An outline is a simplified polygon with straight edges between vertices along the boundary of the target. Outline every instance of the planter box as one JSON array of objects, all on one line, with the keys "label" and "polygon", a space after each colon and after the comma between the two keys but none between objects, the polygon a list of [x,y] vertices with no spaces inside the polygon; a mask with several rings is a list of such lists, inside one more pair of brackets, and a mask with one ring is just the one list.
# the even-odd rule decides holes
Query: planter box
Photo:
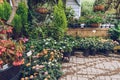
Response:
[{"label": "planter box", "polygon": [[77,37],[75,36],[84,37],[94,37],[92,36],[96,37],[94,36],[101,37],[105,37],[109,36],[108,32],[109,28],[82,28],[84,29],[78,28],[76,28],[72,29],[74,28],[69,28],[67,32],[67,35],[71,35]]}]

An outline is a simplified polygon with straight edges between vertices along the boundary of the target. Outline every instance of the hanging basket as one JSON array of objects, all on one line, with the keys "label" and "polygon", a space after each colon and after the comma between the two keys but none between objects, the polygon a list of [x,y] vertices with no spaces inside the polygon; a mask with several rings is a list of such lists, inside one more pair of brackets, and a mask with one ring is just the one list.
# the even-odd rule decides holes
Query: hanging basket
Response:
[{"label": "hanging basket", "polygon": [[48,13],[48,9],[46,8],[38,8],[37,7],[36,12],[43,14],[47,14]]},{"label": "hanging basket", "polygon": [[94,7],[94,11],[104,11],[104,5],[97,5],[95,6]]}]

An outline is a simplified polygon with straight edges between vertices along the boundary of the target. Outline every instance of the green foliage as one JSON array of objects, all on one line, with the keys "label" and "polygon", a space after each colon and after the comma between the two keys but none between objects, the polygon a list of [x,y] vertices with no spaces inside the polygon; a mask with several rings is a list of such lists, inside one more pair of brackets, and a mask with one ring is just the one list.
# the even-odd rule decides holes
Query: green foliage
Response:
[{"label": "green foliage", "polygon": [[12,23],[14,27],[15,31],[15,32],[20,33],[22,29],[22,21],[21,16],[20,16],[16,14]]},{"label": "green foliage", "polygon": [[110,34],[110,38],[114,40],[120,40],[120,24],[117,24],[114,28],[110,28],[108,33]]},{"label": "green foliage", "polygon": [[100,46],[101,43],[99,38],[93,37],[89,37],[91,38],[82,38],[80,41],[80,48],[83,49],[98,50],[99,50],[99,49],[101,45]]},{"label": "green foliage", "polygon": [[28,9],[25,3],[26,2],[20,2],[18,6],[18,8],[16,14],[12,23],[15,29],[13,37],[14,35],[14,37],[19,36],[16,38],[20,37],[20,33],[21,34],[25,36],[28,35]]},{"label": "green foliage", "polygon": [[95,0],[94,5],[105,5],[105,0]]},{"label": "green foliage", "polygon": [[82,16],[84,16],[92,13],[93,11],[93,7],[94,1],[83,1],[81,7],[81,12]]},{"label": "green foliage", "polygon": [[87,19],[88,20],[85,16],[81,16],[79,19],[79,23],[82,23],[80,24],[85,23],[86,23]]},{"label": "green foliage", "polygon": [[107,41],[103,43],[103,50],[113,50],[114,46],[115,45],[111,42],[113,41]]},{"label": "green foliage", "polygon": [[7,20],[8,20],[9,17],[11,12],[11,7],[9,3],[5,1],[4,2],[3,4],[0,4],[0,18]]},{"label": "green foliage", "polygon": [[26,25],[28,21],[28,9],[25,3],[26,2],[20,2],[18,7],[17,14],[21,16],[22,20],[22,25]]},{"label": "green foliage", "polygon": [[96,13],[93,13],[88,15],[87,18],[89,18],[85,21],[89,24],[94,23],[102,23],[103,21],[103,14],[100,12]]},{"label": "green foliage", "polygon": [[64,10],[64,8],[62,0],[59,0],[58,3],[58,5],[55,5],[54,8],[53,19],[54,29],[56,30],[55,33],[57,35],[52,36],[55,38],[59,40],[60,39],[64,37],[64,34],[67,29],[67,21],[66,16]]},{"label": "green foliage", "polygon": [[73,19],[74,15],[74,11],[71,7],[67,7],[65,10],[66,17],[69,24]]}]

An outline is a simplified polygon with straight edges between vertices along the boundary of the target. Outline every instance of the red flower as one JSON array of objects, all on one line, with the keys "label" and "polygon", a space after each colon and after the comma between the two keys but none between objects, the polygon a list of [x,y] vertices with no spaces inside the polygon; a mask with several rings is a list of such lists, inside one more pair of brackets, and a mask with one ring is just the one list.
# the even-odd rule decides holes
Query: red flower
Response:
[{"label": "red flower", "polygon": [[7,49],[3,47],[0,51],[3,52],[7,51],[5,50]]},{"label": "red flower", "polygon": [[25,43],[30,39],[26,38],[20,38],[20,40],[24,43]]},{"label": "red flower", "polygon": [[0,65],[4,64],[3,63],[2,59],[1,61],[0,59]]},{"label": "red flower", "polygon": [[0,31],[1,34],[6,34],[7,31],[5,30],[1,30],[3,31]]},{"label": "red flower", "polygon": [[6,40],[0,40],[1,43],[6,43]]},{"label": "red flower", "polygon": [[15,61],[13,63],[14,66],[19,66],[23,64],[24,64],[24,59],[19,60]]},{"label": "red flower", "polygon": [[21,52],[17,52],[16,55],[18,57],[22,57],[22,53]]},{"label": "red flower", "polygon": [[2,53],[0,50],[0,55],[1,57]]}]

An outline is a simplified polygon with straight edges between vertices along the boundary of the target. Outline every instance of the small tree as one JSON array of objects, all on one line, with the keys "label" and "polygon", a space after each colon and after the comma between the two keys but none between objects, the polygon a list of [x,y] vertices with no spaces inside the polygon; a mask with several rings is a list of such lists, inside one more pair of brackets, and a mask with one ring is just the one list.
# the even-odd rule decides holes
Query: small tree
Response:
[{"label": "small tree", "polygon": [[64,37],[64,33],[66,32],[67,28],[67,21],[65,13],[63,4],[62,0],[59,0],[57,5],[54,6],[54,10],[53,17],[54,15],[53,20],[53,22],[55,31],[54,35],[55,33],[54,38],[59,40],[60,39]]},{"label": "small tree", "polygon": [[8,20],[9,17],[11,13],[11,7],[9,3],[5,1],[3,2],[5,3],[0,3],[0,18],[7,20]]}]

